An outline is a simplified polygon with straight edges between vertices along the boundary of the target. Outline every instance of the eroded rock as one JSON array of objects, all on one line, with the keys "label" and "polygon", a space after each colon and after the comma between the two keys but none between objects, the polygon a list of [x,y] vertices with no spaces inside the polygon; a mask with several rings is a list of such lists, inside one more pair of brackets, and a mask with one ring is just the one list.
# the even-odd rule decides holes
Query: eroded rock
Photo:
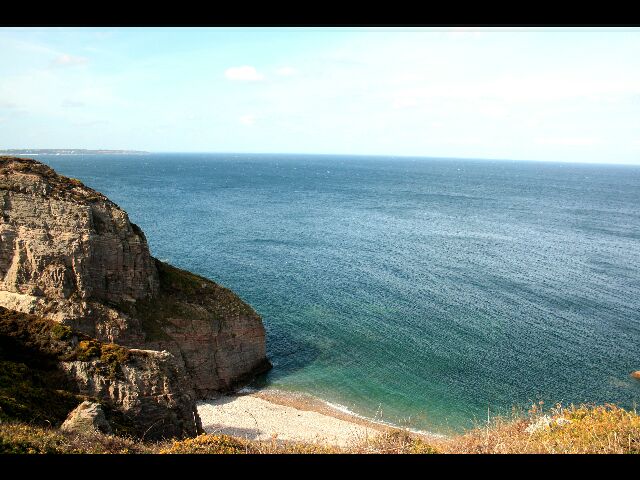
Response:
[{"label": "eroded rock", "polygon": [[78,181],[59,175],[50,167],[31,159],[0,156],[0,307],[54,321],[102,342],[123,345],[135,353],[113,371],[105,371],[98,359],[78,359],[61,362],[65,374],[75,382],[81,394],[100,399],[104,407],[118,413],[139,434],[155,437],[195,435],[200,428],[194,401],[212,394],[231,390],[271,367],[266,355],[265,330],[259,315],[231,291],[207,279],[156,260],[151,255],[144,234],[114,202]]},{"label": "eroded rock", "polygon": [[135,348],[169,351],[185,365],[193,389],[201,397],[220,391],[230,390],[271,367],[266,357],[265,330],[259,315],[232,292],[209,280],[160,262],[152,257],[143,232],[130,222],[126,213],[103,195],[83,185],[80,181],[61,176],[49,167],[31,159],[0,157],[0,204],[2,208],[0,219],[0,306],[26,313],[41,315],[74,328],[101,341],[112,342]]},{"label": "eroded rock", "polygon": [[110,425],[107,420],[100,404],[88,401],[84,401],[70,413],[67,418],[61,426],[60,429],[64,431],[85,434],[97,432],[105,434],[112,434],[112,430]]}]

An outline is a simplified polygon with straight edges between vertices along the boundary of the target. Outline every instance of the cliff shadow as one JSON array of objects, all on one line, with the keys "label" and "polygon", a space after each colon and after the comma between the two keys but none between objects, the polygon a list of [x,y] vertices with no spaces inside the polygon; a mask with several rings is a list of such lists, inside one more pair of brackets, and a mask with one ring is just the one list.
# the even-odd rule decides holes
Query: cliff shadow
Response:
[{"label": "cliff shadow", "polygon": [[68,339],[62,339],[68,332],[56,323],[33,316],[0,308],[0,423],[4,420],[17,420],[43,426],[60,426],[67,416],[82,400],[78,394],[78,387],[69,380],[59,363],[68,352]]},{"label": "cliff shadow", "polygon": [[282,326],[270,325],[267,329],[266,341],[267,355],[273,366],[270,370],[257,376],[249,386],[256,388],[265,388],[270,386],[276,381],[284,378],[302,369],[315,361],[320,356],[320,349],[312,343],[288,331]]}]

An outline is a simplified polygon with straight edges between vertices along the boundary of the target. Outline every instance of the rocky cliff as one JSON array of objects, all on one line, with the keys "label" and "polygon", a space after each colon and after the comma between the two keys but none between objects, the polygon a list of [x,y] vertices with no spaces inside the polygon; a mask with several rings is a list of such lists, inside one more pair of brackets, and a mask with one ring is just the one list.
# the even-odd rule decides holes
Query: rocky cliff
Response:
[{"label": "rocky cliff", "polygon": [[[185,378],[180,388],[186,388],[201,397],[232,389],[271,366],[266,357],[264,326],[256,312],[232,292],[209,280],[160,262],[152,257],[143,232],[130,222],[127,214],[103,195],[85,186],[80,181],[59,175],[48,166],[31,159],[0,157],[0,307],[53,320],[101,342],[113,342],[130,348],[160,352],[167,357],[164,362]],[[66,373],[89,386],[88,373],[79,366],[69,366]],[[120,387],[114,384],[100,387],[112,397]]]},{"label": "rocky cliff", "polygon": [[35,424],[59,426],[69,412],[84,400],[98,401],[103,405],[116,432],[151,439],[192,436],[202,431],[195,404],[195,393],[191,388],[184,371],[170,353],[150,350],[129,349],[112,343],[103,343],[54,321],[38,316],[7,310],[0,306],[0,420],[20,420]]},{"label": "rocky cliff", "polygon": [[86,333],[108,341],[124,340],[133,343],[144,340],[144,335],[134,320],[128,321],[112,306],[156,296],[159,289],[158,274],[142,231],[130,222],[126,213],[104,196],[84,186],[80,181],[60,176],[47,166],[32,160],[0,156],[0,305],[22,312],[43,314],[58,321],[73,324]]}]

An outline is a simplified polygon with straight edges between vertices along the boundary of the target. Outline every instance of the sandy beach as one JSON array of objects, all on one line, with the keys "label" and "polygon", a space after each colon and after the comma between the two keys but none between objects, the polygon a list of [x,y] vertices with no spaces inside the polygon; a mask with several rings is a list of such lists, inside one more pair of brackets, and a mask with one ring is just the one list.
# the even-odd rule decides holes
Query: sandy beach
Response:
[{"label": "sandy beach", "polygon": [[375,436],[390,428],[341,411],[311,397],[268,390],[221,397],[217,399],[198,402],[198,412],[201,418],[204,430],[208,433],[220,433],[253,440],[265,440],[292,441],[347,446]]}]

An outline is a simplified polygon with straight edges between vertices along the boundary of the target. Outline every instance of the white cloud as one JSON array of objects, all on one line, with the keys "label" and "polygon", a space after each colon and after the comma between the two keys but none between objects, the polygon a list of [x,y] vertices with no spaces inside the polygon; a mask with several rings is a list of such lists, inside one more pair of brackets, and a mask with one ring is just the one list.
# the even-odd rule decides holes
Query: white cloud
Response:
[{"label": "white cloud", "polygon": [[276,69],[275,73],[280,76],[290,76],[298,74],[298,70],[292,67],[285,66],[280,68]]},{"label": "white cloud", "polygon": [[53,61],[53,65],[58,66],[72,66],[83,65],[89,62],[86,57],[75,56],[67,54],[63,54],[56,57]]},{"label": "white cloud", "polygon": [[97,119],[99,120],[87,120],[74,122],[73,125],[81,127],[91,127],[103,125],[107,125],[111,122],[104,120]]},{"label": "white cloud", "polygon": [[496,104],[492,103],[488,103],[481,106],[478,110],[479,113],[484,116],[489,118],[498,119],[506,117],[509,115],[509,111],[506,107]]},{"label": "white cloud", "polygon": [[417,106],[419,102],[417,97],[409,94],[405,95],[400,94],[396,96],[392,103],[392,107],[396,109],[408,108]]},{"label": "white cloud", "polygon": [[61,104],[62,107],[67,108],[74,108],[81,107],[85,106],[85,103],[81,101],[73,100],[69,99],[65,99]]},{"label": "white cloud", "polygon": [[572,146],[591,146],[596,144],[601,143],[599,138],[589,137],[542,137],[535,139],[536,143],[544,145]]},{"label": "white cloud", "polygon": [[[9,31],[5,30],[0,32],[0,39],[2,40],[3,46],[7,51],[12,48],[19,51],[23,51],[31,53],[38,53],[45,54],[49,56],[54,55],[60,55],[60,52],[57,51],[48,46],[32,41],[25,41],[11,35]],[[29,28],[28,30],[33,30],[33,28]]]},{"label": "white cloud", "polygon": [[259,81],[264,79],[264,75],[260,74],[253,66],[242,66],[238,67],[232,67],[228,68],[225,72],[225,77],[230,80],[239,81]]},{"label": "white cloud", "polygon": [[239,119],[240,123],[244,124],[242,125],[250,126],[254,125],[257,118],[256,115],[252,114],[245,114],[247,115],[242,115]]},{"label": "white cloud", "polygon": [[501,108],[511,102],[534,102],[578,99],[594,101],[602,101],[620,96],[640,94],[640,87],[634,79],[621,78],[615,79],[582,79],[575,76],[559,76],[551,74],[541,74],[526,76],[505,76],[482,82],[469,82],[465,81],[451,82],[437,81],[416,83],[415,87],[402,88],[392,93],[392,104],[395,109],[411,106],[432,100],[445,99],[449,100],[498,101],[501,105],[493,104]]}]

